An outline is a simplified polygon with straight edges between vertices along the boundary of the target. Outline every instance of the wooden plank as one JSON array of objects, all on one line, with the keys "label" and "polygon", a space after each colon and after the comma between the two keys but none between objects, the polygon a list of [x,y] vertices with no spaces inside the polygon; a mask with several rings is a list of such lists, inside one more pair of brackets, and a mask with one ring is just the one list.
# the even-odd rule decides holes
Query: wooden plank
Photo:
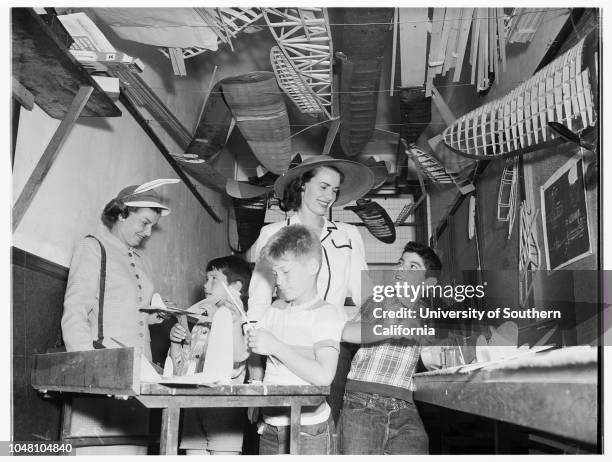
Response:
[{"label": "wooden plank", "polygon": [[11,108],[11,169],[15,168],[14,167],[14,161],[16,148],[16,144],[18,135],[19,122],[20,118],[22,105],[13,97]]},{"label": "wooden plank", "polygon": [[162,417],[160,437],[160,454],[167,455],[177,455],[178,449],[178,440],[180,412],[180,408],[176,406],[170,406],[162,410]]},{"label": "wooden plank", "polygon": [[504,15],[503,8],[497,8],[497,23],[498,23],[497,27],[499,39],[499,46],[502,64],[501,68],[504,73],[506,70],[506,39],[504,23]]},{"label": "wooden plank", "polygon": [[443,8],[434,8],[432,21],[431,32],[430,50],[429,54],[428,63],[429,67],[434,67],[443,64],[444,56],[440,54],[442,30],[444,25],[445,9]]},{"label": "wooden plank", "polygon": [[17,228],[53,163],[85,106],[93,90],[93,87],[81,87],[77,93],[67,112],[50,141],[34,169],[13,207],[13,232]]},{"label": "wooden plank", "polygon": [[467,43],[472,22],[472,18],[474,13],[474,8],[464,8],[462,14],[462,18],[459,31],[457,50],[457,55],[454,74],[453,77],[453,82],[457,82],[460,80]]},{"label": "wooden plank", "polygon": [[59,353],[37,354],[32,356],[34,363],[32,368],[31,383],[33,388],[42,391],[79,392],[104,395],[109,394],[125,396],[134,396],[139,392],[140,354],[136,348],[129,348],[105,349]]},{"label": "wooden plank", "polygon": [[394,91],[395,73],[397,49],[398,19],[398,8],[394,8],[393,25],[393,36],[392,49],[391,62],[390,85],[390,96],[393,96]]},{"label": "wooden plank", "polygon": [[455,66],[457,54],[456,52],[457,48],[457,38],[461,21],[461,17],[463,10],[460,8],[448,8],[446,14],[445,21],[450,21],[450,29],[445,52],[445,59],[442,72],[445,76],[449,69]]},{"label": "wooden plank", "polygon": [[23,107],[30,112],[33,108],[34,104],[34,96],[18,81],[12,76],[12,95],[19,103]]},{"label": "wooden plank", "polygon": [[428,38],[427,26],[429,22],[427,8],[399,8],[399,28],[401,84],[402,87],[419,87],[425,84],[425,75],[427,60],[427,36]]},{"label": "wooden plank", "polygon": [[63,442],[71,444],[73,448],[92,446],[103,446],[126,445],[141,445],[145,446],[149,443],[156,443],[160,441],[157,435],[131,435],[129,436],[91,436],[87,437],[71,436],[62,439]]},{"label": "wooden plank", "polygon": [[496,39],[496,27],[497,27],[494,8],[488,8],[488,38],[489,50],[488,54],[489,58],[488,72],[495,72],[495,62],[497,54]]},{"label": "wooden plank", "polygon": [[477,81],[476,85],[478,90],[483,89],[488,65],[488,22],[486,16],[487,8],[479,8],[479,14],[481,18],[480,25],[480,30],[479,47],[478,58]]},{"label": "wooden plank", "polygon": [[62,407],[60,431],[60,440],[64,440],[71,435],[72,411],[72,397],[64,397],[62,401]]},{"label": "wooden plank", "polygon": [[497,14],[497,8],[491,8],[490,11],[491,16],[490,20],[491,22],[490,27],[492,31],[492,49],[493,53],[492,58],[493,62],[493,66],[492,66],[496,81],[499,81],[500,77],[499,60],[500,60],[499,55],[497,26],[498,26],[496,14]]},{"label": "wooden plank", "polygon": [[471,84],[474,85],[476,81],[479,44],[480,36],[480,9],[475,9],[475,17],[472,23],[472,40],[470,56],[471,72]]},{"label": "wooden plank", "polygon": [[188,388],[184,387],[176,388],[160,384],[152,383],[142,383],[140,386],[140,395],[155,395],[160,396],[165,395],[169,395],[173,396],[179,394],[187,396],[197,395],[208,396],[286,396],[300,395],[300,397],[315,396],[325,396],[329,394],[330,390],[330,386],[300,385],[277,385],[245,384],[217,385],[213,387],[200,387]]},{"label": "wooden plank", "polygon": [[435,58],[436,64],[434,68],[435,72],[434,75],[441,74],[443,69],[444,62],[446,58],[446,49],[453,21],[453,15],[456,10],[455,8],[446,8],[444,18],[440,40]]},{"label": "wooden plank", "polygon": [[336,117],[336,118],[331,120],[331,123],[327,134],[325,143],[322,154],[324,155],[328,155],[331,149],[332,145],[337,133],[340,126],[341,121],[340,117]]},{"label": "wooden plank", "polygon": [[186,71],[184,59],[182,49],[179,47],[170,47],[168,49],[169,53],[174,74],[178,76],[186,76]]},{"label": "wooden plank", "polygon": [[301,413],[301,402],[293,401],[291,405],[290,414],[290,454],[295,455],[300,454],[300,435]]},{"label": "wooden plank", "polygon": [[89,101],[81,113],[81,117],[121,117],[121,111],[68,51],[55,34],[31,8],[11,8],[11,27],[12,49],[11,58],[12,74],[27,90],[33,94],[37,105],[50,116],[57,119],[63,119],[79,88],[83,86],[93,87],[93,91]]},{"label": "wooden plank", "polygon": [[414,378],[415,388],[414,399],[452,409],[539,430],[556,435],[591,444],[597,444],[597,367],[592,368],[576,367],[566,367],[574,370],[574,377],[558,378],[549,377],[553,368],[534,368],[534,373],[518,379],[511,371],[505,371],[508,379],[486,379],[486,373],[480,380],[477,373],[422,377],[417,374]]},{"label": "wooden plank", "polygon": [[432,99],[445,124],[448,126],[452,125],[455,122],[456,118],[444,100],[435,86],[432,86]]}]

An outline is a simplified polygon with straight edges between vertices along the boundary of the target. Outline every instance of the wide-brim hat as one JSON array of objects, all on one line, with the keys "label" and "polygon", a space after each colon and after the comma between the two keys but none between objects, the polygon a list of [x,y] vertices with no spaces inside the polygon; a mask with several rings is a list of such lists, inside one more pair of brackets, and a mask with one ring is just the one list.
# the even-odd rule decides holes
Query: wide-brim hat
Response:
[{"label": "wide-brim hat", "polygon": [[166,205],[160,195],[156,191],[152,189],[135,194],[135,190],[141,186],[139,185],[132,185],[122,189],[119,193],[116,198],[122,201],[125,205],[133,207],[140,207],[157,208],[161,209],[161,216],[167,216],[171,212],[170,208]]},{"label": "wide-brim hat", "polygon": [[370,168],[358,162],[345,159],[338,159],[325,155],[319,155],[306,159],[299,165],[290,169],[281,175],[274,183],[274,190],[277,197],[283,199],[284,191],[287,185],[294,179],[299,177],[304,173],[317,167],[328,166],[334,167],[343,173],[344,180],[340,186],[340,192],[338,200],[333,205],[334,207],[343,205],[362,197],[373,187],[375,179],[374,175]]}]

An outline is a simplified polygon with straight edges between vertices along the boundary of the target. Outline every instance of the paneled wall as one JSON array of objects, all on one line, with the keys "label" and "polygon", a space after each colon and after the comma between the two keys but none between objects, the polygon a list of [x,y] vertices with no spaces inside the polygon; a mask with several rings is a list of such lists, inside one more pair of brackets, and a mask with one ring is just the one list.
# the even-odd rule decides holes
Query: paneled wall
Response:
[{"label": "paneled wall", "polygon": [[44,399],[30,386],[31,356],[35,353],[44,352],[55,345],[59,332],[62,304],[68,273],[66,268],[22,251],[13,248],[11,270],[13,283],[12,312],[13,340],[12,348],[13,434],[14,441],[58,440],[60,419],[60,399]]}]

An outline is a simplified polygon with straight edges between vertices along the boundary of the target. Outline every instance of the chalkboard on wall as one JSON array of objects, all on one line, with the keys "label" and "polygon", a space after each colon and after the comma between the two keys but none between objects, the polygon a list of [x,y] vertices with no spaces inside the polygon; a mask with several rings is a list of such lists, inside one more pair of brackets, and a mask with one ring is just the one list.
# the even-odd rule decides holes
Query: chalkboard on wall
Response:
[{"label": "chalkboard on wall", "polygon": [[553,174],[540,189],[542,209],[542,217],[546,258],[548,270],[555,270],[563,267],[588,255],[592,252],[590,238],[588,214],[582,157],[579,153],[571,159]]}]

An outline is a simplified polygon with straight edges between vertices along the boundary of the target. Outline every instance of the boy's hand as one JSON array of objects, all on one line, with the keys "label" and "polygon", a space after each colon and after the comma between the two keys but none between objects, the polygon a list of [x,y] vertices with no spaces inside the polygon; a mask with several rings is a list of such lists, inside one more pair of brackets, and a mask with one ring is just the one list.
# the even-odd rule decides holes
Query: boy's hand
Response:
[{"label": "boy's hand", "polygon": [[170,341],[173,343],[181,343],[186,340],[189,344],[190,334],[187,329],[184,328],[180,323],[176,323],[172,328],[169,335]]},{"label": "boy's hand", "polygon": [[279,344],[279,340],[270,332],[264,329],[250,329],[247,334],[247,345],[252,352],[262,355],[271,355],[275,353]]}]

